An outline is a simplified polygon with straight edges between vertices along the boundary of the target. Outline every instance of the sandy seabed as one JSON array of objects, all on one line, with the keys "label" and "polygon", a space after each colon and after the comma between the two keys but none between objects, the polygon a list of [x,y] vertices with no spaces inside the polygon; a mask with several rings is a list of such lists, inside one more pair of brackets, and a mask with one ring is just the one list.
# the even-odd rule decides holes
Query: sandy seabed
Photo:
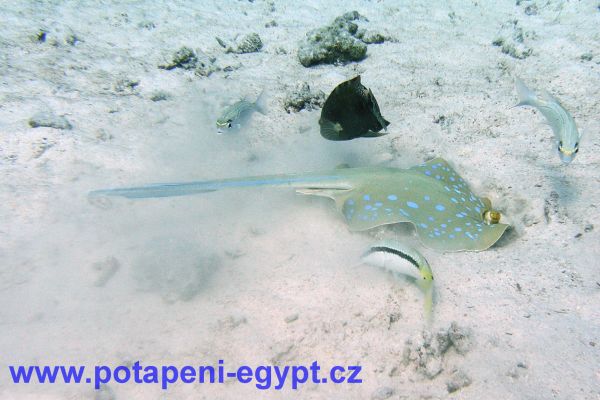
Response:
[{"label": "sandy seabed", "polygon": [[[378,399],[600,399],[600,122],[600,13],[598,1],[351,1],[256,1],[153,2],[5,1],[0,6],[0,333],[0,399],[233,399],[237,398]],[[492,248],[480,253],[437,253],[420,246],[412,228],[400,225],[353,234],[329,200],[295,195],[291,189],[230,190],[190,197],[139,201],[117,200],[102,209],[86,201],[89,190],[124,185],[293,172],[331,170],[340,164],[409,167],[437,155],[447,159],[479,195],[489,197],[513,229]],[[216,365],[220,358],[229,366],[288,365],[362,365],[362,384],[304,384],[297,390],[259,390],[252,384],[175,384],[164,392],[159,386],[110,383],[99,392],[84,384],[13,385],[7,365],[129,365],[138,360],[147,365]],[[318,128],[319,110],[286,113],[282,101],[299,80],[327,94],[341,81],[359,74],[376,96],[383,114],[391,123],[388,136],[337,143],[322,140]],[[303,67],[295,54],[306,33],[353,9],[368,19],[358,25],[384,33],[390,40],[368,46],[367,58],[357,63]],[[384,237],[397,237],[418,245],[435,272],[437,297],[432,327],[424,325],[420,291],[380,270],[358,263],[365,247]],[[557,96],[574,117],[583,136],[578,157],[568,166],[561,165],[552,133],[538,112],[515,105],[514,75]],[[236,134],[215,135],[215,120],[226,105],[241,98],[257,96],[264,89],[268,94],[268,114],[254,114],[248,126]],[[202,51],[222,69],[206,77],[181,69],[158,69],[182,45]],[[229,40],[252,31],[258,33],[265,45],[259,53],[226,54],[214,36]],[[29,126],[30,119],[41,112],[67,119],[72,129]],[[457,328],[468,343],[440,350],[436,334]],[[500,36],[532,53],[519,59],[491,43]]]}]

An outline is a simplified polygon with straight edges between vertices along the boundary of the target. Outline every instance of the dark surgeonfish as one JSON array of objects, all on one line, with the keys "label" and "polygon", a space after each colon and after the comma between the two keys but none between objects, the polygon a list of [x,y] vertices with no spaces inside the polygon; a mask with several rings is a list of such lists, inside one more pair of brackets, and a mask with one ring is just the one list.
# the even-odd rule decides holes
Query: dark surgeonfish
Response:
[{"label": "dark surgeonfish", "polygon": [[[378,104],[371,90],[361,84],[360,75],[352,79],[339,84],[331,93],[326,100],[322,110],[319,122],[321,135],[328,140],[339,141],[349,140],[361,137],[378,137],[387,134],[387,127],[390,123],[382,117]],[[383,129],[385,133],[379,133]]]}]

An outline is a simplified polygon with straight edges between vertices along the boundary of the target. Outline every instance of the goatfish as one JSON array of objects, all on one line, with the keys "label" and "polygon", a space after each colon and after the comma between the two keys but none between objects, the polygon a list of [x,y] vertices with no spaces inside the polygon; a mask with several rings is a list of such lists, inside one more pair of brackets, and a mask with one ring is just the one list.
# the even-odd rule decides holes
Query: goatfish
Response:
[{"label": "goatfish", "polygon": [[250,116],[255,110],[262,114],[266,114],[265,92],[263,91],[255,101],[251,102],[245,99],[240,100],[225,108],[223,112],[216,122],[217,134],[221,134],[227,131],[235,129],[238,130],[246,123]]},{"label": "goatfish", "polygon": [[427,261],[417,250],[410,246],[397,241],[385,241],[371,245],[361,258],[361,261],[366,264],[384,269],[391,272],[396,276],[403,275],[411,278],[424,294],[424,314],[429,323],[432,317],[433,301],[433,273]]},{"label": "goatfish", "polygon": [[579,150],[579,142],[581,138],[573,118],[570,114],[562,105],[558,99],[546,91],[542,91],[540,96],[527,87],[522,80],[516,77],[515,83],[519,98],[519,103],[514,107],[521,106],[531,106],[536,108],[544,115],[553,131],[557,141],[557,149],[561,160],[564,164],[568,164],[572,161]]}]

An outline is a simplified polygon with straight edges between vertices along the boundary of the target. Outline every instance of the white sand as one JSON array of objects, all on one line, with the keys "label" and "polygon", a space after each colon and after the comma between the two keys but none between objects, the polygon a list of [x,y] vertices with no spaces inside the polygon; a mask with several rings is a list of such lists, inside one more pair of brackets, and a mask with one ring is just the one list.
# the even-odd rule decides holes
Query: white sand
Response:
[{"label": "white sand", "polygon": [[[7,2],[0,5],[0,96],[0,331],[0,398],[232,399],[245,397],[256,398],[366,399],[391,387],[394,399],[600,399],[600,147],[598,118],[600,78],[600,13],[597,1],[537,1],[538,15],[525,15],[524,7],[534,2],[493,4],[487,1],[416,2],[314,1],[268,3],[258,1],[136,2],[126,6],[111,2],[85,7],[77,2]],[[402,362],[405,341],[423,331],[422,300],[417,289],[371,267],[358,265],[358,255],[377,238],[395,236],[418,243],[412,228],[396,227],[351,234],[329,200],[297,196],[287,189],[232,190],[185,198],[114,202],[107,211],[91,206],[85,198],[88,190],[132,184],[332,169],[340,163],[408,167],[436,155],[448,159],[479,195],[490,197],[515,229],[490,250],[479,253],[438,254],[421,246],[435,273],[438,297],[432,330],[447,329],[452,321],[472,332],[473,347],[463,356],[450,349],[440,361],[444,370],[432,380]],[[230,380],[224,385],[177,384],[164,393],[158,386],[111,383],[103,398],[88,385],[12,385],[6,365],[29,364],[121,365],[139,360],[144,364],[213,364],[223,358],[227,366],[273,364],[363,365],[362,385],[305,384],[297,391],[262,391]],[[341,143],[327,142],[318,134],[319,111],[286,114],[281,103],[288,89],[301,79],[328,94],[339,81],[359,74],[375,94],[392,133],[382,138]],[[305,33],[354,8],[371,21],[362,25],[388,34],[398,41],[369,46],[366,60],[342,66],[301,67],[294,52]],[[561,166],[551,132],[537,111],[510,108],[517,100],[511,80],[516,74],[535,89],[548,89],[570,110],[584,135],[579,155],[570,166]],[[269,114],[254,116],[249,127],[238,135],[215,135],[214,121],[225,105],[242,97],[257,95],[264,87],[269,91]],[[183,44],[215,56],[220,66],[242,64],[231,73],[217,72],[206,79],[182,70],[167,71],[156,68]],[[513,59],[491,44],[506,23],[517,18],[534,53],[524,60]],[[225,55],[213,37],[228,38],[257,31],[265,45],[261,53]],[[74,129],[30,128],[27,120],[36,113],[49,110],[70,120]],[[471,377],[471,385],[449,395],[445,385],[456,368]],[[222,260],[215,272],[193,269],[194,261],[214,255]],[[114,275],[104,276],[94,264],[114,256],[120,266]],[[132,93],[114,91],[115,82],[124,78],[140,81]],[[169,92],[173,98],[155,103],[149,98],[157,89]],[[33,40],[40,28],[48,31],[45,44]],[[73,47],[64,41],[71,32],[82,40]],[[592,52],[592,61],[581,61],[581,54]],[[193,282],[191,299],[182,288]],[[442,114],[449,124],[433,123]],[[279,26],[264,28],[273,19]],[[152,21],[154,29],[139,27]],[[281,46],[288,54],[275,54]]]}]

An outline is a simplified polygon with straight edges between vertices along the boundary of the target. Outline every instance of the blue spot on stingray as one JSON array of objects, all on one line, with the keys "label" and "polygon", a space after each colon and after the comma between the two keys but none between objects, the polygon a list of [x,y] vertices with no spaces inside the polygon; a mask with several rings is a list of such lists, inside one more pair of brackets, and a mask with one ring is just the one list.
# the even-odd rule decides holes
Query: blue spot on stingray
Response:
[{"label": "blue spot on stingray", "polygon": [[363,198],[365,201],[369,201],[370,199],[370,195],[367,194],[363,196]]},{"label": "blue spot on stingray", "polygon": [[471,240],[475,240],[475,239],[471,233],[469,232],[465,232],[465,235],[471,239]]},{"label": "blue spot on stingray", "polygon": [[472,224],[470,222],[466,222],[465,224],[466,226],[470,226]]},{"label": "blue spot on stingray", "polygon": [[451,239],[454,239],[455,237],[455,235],[454,234],[450,234],[447,236]]},{"label": "blue spot on stingray", "polygon": [[457,203],[459,202],[455,199],[457,198],[452,197],[451,200],[452,202]]},{"label": "blue spot on stingray", "polygon": [[444,189],[449,192],[450,190],[451,189],[447,186],[444,186]]},{"label": "blue spot on stingray", "polygon": [[392,194],[393,195],[388,195],[387,199],[391,201],[395,201],[397,200],[397,196]]},{"label": "blue spot on stingray", "polygon": [[420,223],[419,226],[423,228],[427,228],[427,225],[424,223]]},{"label": "blue spot on stingray", "polygon": [[392,211],[393,210],[389,208],[385,208],[385,212],[387,213],[391,213]]},{"label": "blue spot on stingray", "polygon": [[432,166],[432,169],[437,169],[438,167],[438,165],[436,164]]},{"label": "blue spot on stingray", "polygon": [[475,207],[475,211],[479,213],[481,212],[481,211],[480,207]]},{"label": "blue spot on stingray", "polygon": [[399,212],[403,215],[407,217],[409,217],[409,215],[405,210],[401,209],[399,209]]},{"label": "blue spot on stingray", "polygon": [[436,231],[434,233],[435,236],[440,236],[441,235],[440,232]]},{"label": "blue spot on stingray", "polygon": [[373,207],[370,205],[368,204],[364,206],[364,209],[367,210],[371,210]]},{"label": "blue spot on stingray", "polygon": [[380,202],[376,202],[374,206],[377,207],[381,207],[383,204]]},{"label": "blue spot on stingray", "polygon": [[480,232],[482,232],[482,228],[480,228],[476,229]]},{"label": "blue spot on stingray", "polygon": [[463,230],[459,227],[455,227],[454,230],[457,232],[459,232]]},{"label": "blue spot on stingray", "polygon": [[456,216],[458,218],[464,218],[464,217],[461,213],[457,213]]},{"label": "blue spot on stingray", "polygon": [[349,205],[354,205],[355,203],[353,199],[348,199],[346,203]]},{"label": "blue spot on stingray", "polygon": [[425,194],[424,199],[425,201],[429,201],[430,200],[430,196],[426,195]]},{"label": "blue spot on stingray", "polygon": [[431,175],[431,171],[427,170],[423,173],[425,173],[425,175],[430,176]]},{"label": "blue spot on stingray", "polygon": [[450,181],[454,182],[455,180],[455,178],[451,176],[450,179]]},{"label": "blue spot on stingray", "polygon": [[406,202],[406,203],[408,207],[416,209],[419,208],[418,204],[410,201]]},{"label": "blue spot on stingray", "polygon": [[447,225],[443,223],[440,225],[442,228],[446,228],[447,226]]},{"label": "blue spot on stingray", "polygon": [[434,221],[435,220],[434,217],[430,216],[428,216],[428,220],[430,221]]},{"label": "blue spot on stingray", "polygon": [[439,180],[441,179],[440,175],[436,175],[435,177],[438,181]]},{"label": "blue spot on stingray", "polygon": [[442,204],[438,204],[435,206],[436,210],[440,211],[440,212],[445,210],[445,208]]}]

